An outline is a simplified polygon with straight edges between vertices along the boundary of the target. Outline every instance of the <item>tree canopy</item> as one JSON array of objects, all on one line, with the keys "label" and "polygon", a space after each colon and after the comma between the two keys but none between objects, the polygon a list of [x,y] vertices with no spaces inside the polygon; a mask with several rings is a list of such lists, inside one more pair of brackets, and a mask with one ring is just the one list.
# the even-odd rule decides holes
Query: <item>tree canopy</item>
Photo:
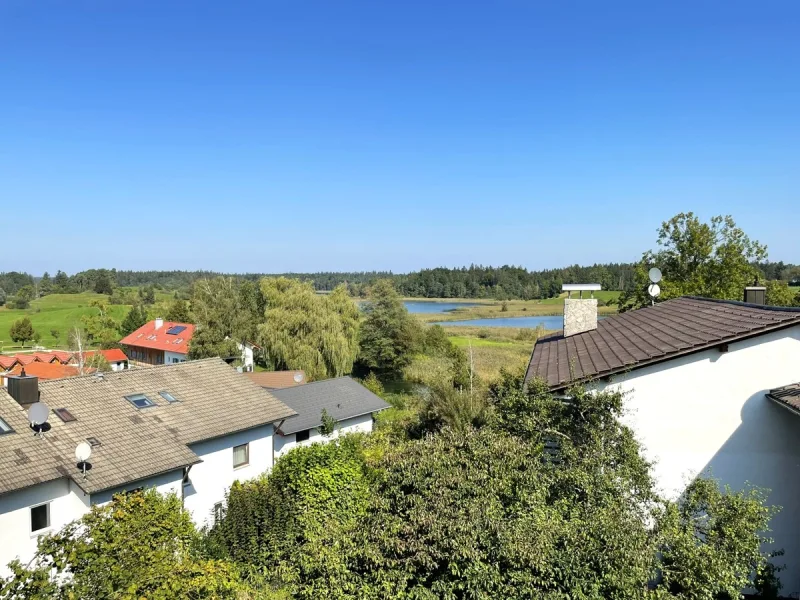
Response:
[{"label": "tree canopy", "polygon": [[649,267],[658,267],[662,272],[661,293],[657,302],[685,295],[691,295],[730,300],[741,300],[744,288],[751,284],[759,277],[759,270],[754,263],[765,260],[767,256],[767,247],[750,238],[736,224],[731,216],[715,216],[707,223],[702,222],[693,212],[681,213],[662,223],[658,231],[658,251],[646,251],[636,268],[633,286],[620,296],[619,305],[622,311],[649,305],[651,300],[647,292]]},{"label": "tree canopy", "polygon": [[24,347],[25,342],[33,339],[34,335],[34,330],[31,321],[29,317],[24,317],[13,322],[10,328],[10,336],[13,341],[21,343]]}]

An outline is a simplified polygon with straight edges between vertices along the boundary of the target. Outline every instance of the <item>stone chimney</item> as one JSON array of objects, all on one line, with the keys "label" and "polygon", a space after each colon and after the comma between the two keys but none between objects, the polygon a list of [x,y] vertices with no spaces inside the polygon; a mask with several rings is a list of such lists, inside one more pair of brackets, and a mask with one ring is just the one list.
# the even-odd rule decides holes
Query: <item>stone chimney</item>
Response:
[{"label": "stone chimney", "polygon": [[159,318],[161,317],[155,319],[155,330],[156,330],[160,329],[163,325],[164,323],[163,318]]},{"label": "stone chimney", "polygon": [[[570,336],[597,329],[598,304],[592,293],[601,289],[601,284],[564,284],[561,290],[567,292],[568,296],[564,301],[564,308],[563,331],[565,338]],[[579,292],[579,298],[572,298],[572,292]],[[590,292],[590,298],[583,298],[583,292]]]}]

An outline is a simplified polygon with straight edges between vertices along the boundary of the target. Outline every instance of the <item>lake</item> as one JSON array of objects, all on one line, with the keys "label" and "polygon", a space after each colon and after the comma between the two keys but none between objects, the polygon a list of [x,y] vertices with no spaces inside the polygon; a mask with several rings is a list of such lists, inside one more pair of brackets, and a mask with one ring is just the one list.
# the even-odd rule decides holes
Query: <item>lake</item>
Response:
[{"label": "lake", "polygon": [[460,302],[443,302],[421,301],[406,301],[404,304],[409,313],[420,313],[431,314],[448,312],[460,308],[469,307],[478,305],[478,303]]},{"label": "lake", "polygon": [[560,330],[563,326],[563,316],[526,316],[522,317],[488,318],[454,321],[447,321],[436,323],[443,326],[464,326],[487,327],[535,328],[541,325],[545,330]]}]

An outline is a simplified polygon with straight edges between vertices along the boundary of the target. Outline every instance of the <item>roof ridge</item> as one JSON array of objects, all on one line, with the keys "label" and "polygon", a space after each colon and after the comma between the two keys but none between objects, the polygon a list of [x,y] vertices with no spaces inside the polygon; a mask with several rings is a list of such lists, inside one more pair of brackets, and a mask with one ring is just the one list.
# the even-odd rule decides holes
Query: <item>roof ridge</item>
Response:
[{"label": "roof ridge", "polygon": [[798,313],[800,317],[800,307],[789,307],[757,304],[734,300],[710,298],[687,295],[665,301],[665,302],[669,302],[673,300],[686,299],[697,300],[705,302],[710,302],[723,304],[727,304],[749,308],[772,311]]},{"label": "roof ridge", "polygon": [[[194,364],[215,362],[220,361],[224,364],[229,364],[219,357],[208,357],[206,358],[195,359],[178,363],[167,363],[159,365],[138,366],[132,368],[106,372],[100,372],[105,376],[124,377],[129,376],[133,373],[140,373],[145,370],[168,368],[179,368]],[[96,378],[98,371],[91,373],[87,373],[68,378],[71,380],[80,380],[86,378]],[[63,384],[65,380],[44,380],[39,382],[39,385],[52,384],[58,383]],[[79,368],[75,365],[63,365],[66,366],[73,366]]]}]

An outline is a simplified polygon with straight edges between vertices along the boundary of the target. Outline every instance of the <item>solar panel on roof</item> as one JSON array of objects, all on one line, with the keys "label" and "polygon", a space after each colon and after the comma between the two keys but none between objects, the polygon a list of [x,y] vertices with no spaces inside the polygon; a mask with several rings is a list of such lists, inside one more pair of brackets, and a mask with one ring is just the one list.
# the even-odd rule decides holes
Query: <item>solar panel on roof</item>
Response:
[{"label": "solar panel on roof", "polygon": [[186,326],[181,325],[177,325],[168,329],[166,333],[170,335],[177,335],[179,334],[186,329]]}]

